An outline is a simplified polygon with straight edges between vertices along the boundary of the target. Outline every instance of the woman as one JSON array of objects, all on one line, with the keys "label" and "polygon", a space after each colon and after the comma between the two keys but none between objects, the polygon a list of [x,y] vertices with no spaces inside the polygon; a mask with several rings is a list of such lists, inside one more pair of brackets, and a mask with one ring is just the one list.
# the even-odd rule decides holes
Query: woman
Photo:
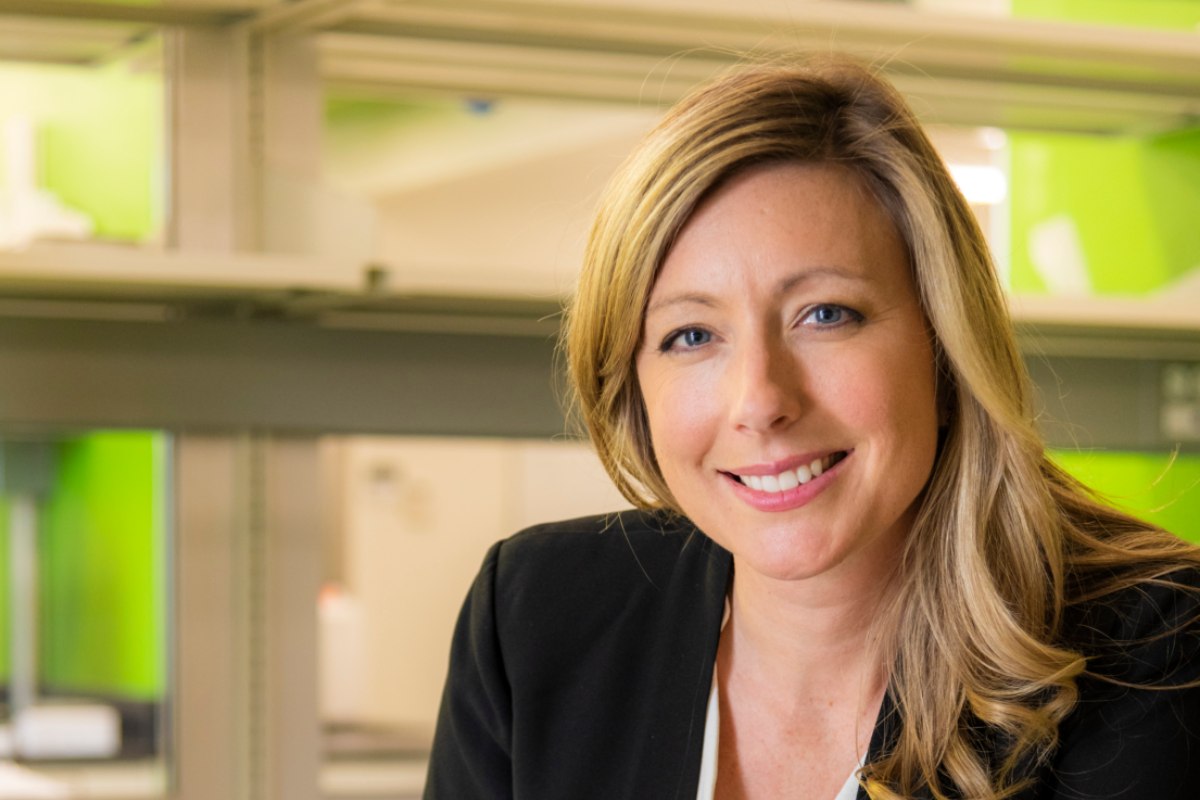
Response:
[{"label": "woman", "polygon": [[489,554],[460,618],[430,768],[426,798],[1033,798],[1192,798],[1200,791],[1200,637],[1196,548],[1099,503],[1047,459],[1033,422],[1027,381],[984,241],[972,214],[907,107],[891,87],[859,66],[837,63],[744,69],[685,99],[649,135],[612,182],[595,225],[564,337],[570,373],[592,441],[615,483],[640,511],[542,526],[500,543]]}]

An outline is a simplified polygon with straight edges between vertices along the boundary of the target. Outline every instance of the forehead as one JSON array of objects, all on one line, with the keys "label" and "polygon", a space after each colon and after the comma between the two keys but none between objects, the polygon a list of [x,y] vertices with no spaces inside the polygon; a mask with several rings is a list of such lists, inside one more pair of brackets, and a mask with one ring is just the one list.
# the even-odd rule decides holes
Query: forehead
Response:
[{"label": "forehead", "polygon": [[710,193],[685,223],[663,261],[649,297],[650,308],[666,293],[695,285],[718,293],[758,282],[776,286],[782,279],[845,279],[885,283],[897,288],[911,286],[906,246],[889,215],[859,173],[837,164],[785,162],[757,166],[737,173]]}]

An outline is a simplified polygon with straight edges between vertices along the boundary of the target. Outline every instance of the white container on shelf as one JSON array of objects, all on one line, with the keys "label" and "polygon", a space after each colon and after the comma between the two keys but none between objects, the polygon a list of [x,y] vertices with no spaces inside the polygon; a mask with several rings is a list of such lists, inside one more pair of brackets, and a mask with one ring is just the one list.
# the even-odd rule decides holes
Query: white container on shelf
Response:
[{"label": "white container on shelf", "polygon": [[120,749],[120,716],[114,708],[104,704],[39,704],[17,711],[12,724],[14,753],[25,759],[102,759],[115,757]]}]

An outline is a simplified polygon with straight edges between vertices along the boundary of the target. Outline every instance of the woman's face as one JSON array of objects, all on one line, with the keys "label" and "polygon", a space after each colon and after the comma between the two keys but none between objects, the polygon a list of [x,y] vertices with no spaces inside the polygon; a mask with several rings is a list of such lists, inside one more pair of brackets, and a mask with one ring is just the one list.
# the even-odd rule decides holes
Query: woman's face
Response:
[{"label": "woman's face", "polygon": [[935,456],[938,423],[932,348],[901,238],[881,207],[855,174],[837,166],[789,163],[753,168],[722,185],[691,217],[665,260],[649,298],[636,366],[658,464],[681,509],[705,532],[734,554],[740,571],[749,568],[767,577],[792,580],[859,568],[873,569],[892,557],[911,526],[918,497],[930,474]]}]

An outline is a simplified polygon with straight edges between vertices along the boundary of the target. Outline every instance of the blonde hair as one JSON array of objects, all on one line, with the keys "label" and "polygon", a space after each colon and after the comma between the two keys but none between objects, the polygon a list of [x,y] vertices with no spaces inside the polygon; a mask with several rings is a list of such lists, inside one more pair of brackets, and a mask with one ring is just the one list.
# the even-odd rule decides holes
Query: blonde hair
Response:
[{"label": "blonde hair", "polygon": [[[892,86],[863,67],[840,59],[806,64],[746,67],[694,93],[673,108],[620,169],[603,197],[564,332],[567,365],[577,404],[598,454],[620,491],[637,506],[681,513],[657,466],[635,371],[645,305],[662,260],[695,207],[720,183],[755,164],[789,161],[840,164],[857,173],[885,209],[907,245],[912,273],[932,333],[945,428],[938,457],[909,538],[890,614],[895,632],[886,654],[900,731],[894,745],[859,773],[873,800],[907,797],[924,786],[935,797],[1004,798],[1021,789],[1024,765],[1042,763],[1056,744],[1059,723],[1076,703],[1076,678],[1085,671],[1086,659],[1062,641],[1061,618],[1067,605],[1089,598],[1162,576],[1183,563],[1198,563],[1195,548],[1103,505],[1049,461],[1033,420],[1028,377],[1013,336],[1003,294],[976,219],[907,105]],[[1001,746],[982,747],[981,727]]]}]

